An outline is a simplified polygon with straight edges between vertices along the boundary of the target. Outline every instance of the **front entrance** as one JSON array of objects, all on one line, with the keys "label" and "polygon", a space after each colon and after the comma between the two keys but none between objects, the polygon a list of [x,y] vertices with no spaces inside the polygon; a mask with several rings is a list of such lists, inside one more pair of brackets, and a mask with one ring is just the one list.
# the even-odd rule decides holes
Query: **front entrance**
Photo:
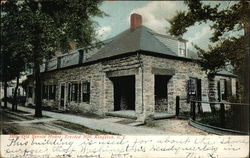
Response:
[{"label": "front entrance", "polygon": [[167,86],[169,81],[171,77],[172,76],[164,75],[155,75],[155,90],[154,88],[155,96],[155,112],[167,112],[168,104],[168,86]]},{"label": "front entrance", "polygon": [[65,86],[66,84],[65,83],[61,83],[60,88],[60,109],[64,109],[65,107],[65,101],[66,103],[65,96]]},{"label": "front entrance", "polygon": [[110,78],[113,82],[114,90],[114,111],[127,110],[135,110],[135,76],[133,75],[129,76],[115,77]]}]

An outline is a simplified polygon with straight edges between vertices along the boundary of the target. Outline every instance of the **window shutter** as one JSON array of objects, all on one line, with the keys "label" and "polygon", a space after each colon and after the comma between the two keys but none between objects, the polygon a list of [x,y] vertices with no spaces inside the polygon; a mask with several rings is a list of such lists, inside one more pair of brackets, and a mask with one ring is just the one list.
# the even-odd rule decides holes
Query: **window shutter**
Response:
[{"label": "window shutter", "polygon": [[74,84],[75,90],[74,97],[74,101],[77,102],[78,90],[78,84]]},{"label": "window shutter", "polygon": [[56,97],[56,85],[54,85],[54,92],[53,96],[54,94],[53,99],[57,98]]},{"label": "window shutter", "polygon": [[75,96],[74,93],[75,95],[75,85],[73,84],[71,84],[71,101],[73,101]]},{"label": "window shutter", "polygon": [[81,88],[81,83],[79,83],[78,88],[79,86],[78,95],[78,102],[81,102],[81,92],[82,86]]},{"label": "window shutter", "polygon": [[53,99],[53,87],[54,86],[50,85],[50,97],[49,95],[50,99]]},{"label": "window shutter", "polygon": [[201,83],[201,79],[197,79],[197,83],[196,81],[197,85],[196,87],[197,91],[197,95],[196,93],[197,99],[198,100],[200,100],[201,102],[202,96],[202,89],[201,85],[202,87]]},{"label": "window shutter", "polygon": [[91,92],[90,91],[90,84],[91,83],[87,82],[87,93]]},{"label": "window shutter", "polygon": [[224,93],[225,95],[224,100],[227,100],[228,96],[228,91],[227,80],[224,80]]},{"label": "window shutter", "polygon": [[52,98],[51,97],[51,85],[49,85],[48,88],[48,99]]},{"label": "window shutter", "polygon": [[221,96],[220,85],[220,81],[218,81],[217,84],[217,89],[218,97],[218,101],[221,101]]},{"label": "window shutter", "polygon": [[227,85],[226,83],[227,87],[227,94],[228,98],[230,96],[232,96],[232,83],[230,78],[228,81],[227,79]]},{"label": "window shutter", "polygon": [[68,101],[70,101],[71,91],[71,87],[69,82],[68,84]]},{"label": "window shutter", "polygon": [[191,102],[190,101],[190,80],[191,79],[187,80],[186,86],[187,96],[187,103]]}]

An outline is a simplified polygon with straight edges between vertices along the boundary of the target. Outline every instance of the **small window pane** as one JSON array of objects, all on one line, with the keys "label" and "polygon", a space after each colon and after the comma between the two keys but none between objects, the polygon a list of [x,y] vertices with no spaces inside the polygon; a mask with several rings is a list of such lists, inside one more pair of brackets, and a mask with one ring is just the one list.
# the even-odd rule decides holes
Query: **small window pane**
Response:
[{"label": "small window pane", "polygon": [[85,102],[89,103],[90,101],[90,83],[88,82],[86,82],[82,84],[82,101]]},{"label": "small window pane", "polygon": [[178,45],[178,52],[180,56],[186,56],[186,47],[184,42],[180,42],[179,40]]}]

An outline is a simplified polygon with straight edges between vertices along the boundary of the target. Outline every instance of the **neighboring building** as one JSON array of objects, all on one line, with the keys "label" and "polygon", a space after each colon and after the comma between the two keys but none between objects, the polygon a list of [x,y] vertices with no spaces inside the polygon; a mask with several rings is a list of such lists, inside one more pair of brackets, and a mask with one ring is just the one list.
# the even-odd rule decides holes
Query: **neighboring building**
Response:
[{"label": "neighboring building", "polygon": [[[8,82],[7,93],[7,97],[12,97],[14,96],[14,92],[16,87],[16,80],[12,80]],[[22,86],[21,85],[21,84],[26,78],[26,76],[25,75],[21,75],[20,79],[19,80],[19,85],[17,91],[17,96],[26,96],[25,88],[24,90]]]},{"label": "neighboring building", "polygon": [[[107,112],[129,110],[134,111],[137,120],[142,121],[153,117],[155,113],[175,113],[175,106],[176,96],[188,99],[180,104],[182,109],[188,111],[190,107],[188,100],[194,98],[202,100],[214,97],[210,94],[215,92],[218,88],[209,88],[209,85],[213,85],[208,79],[208,74],[194,61],[198,59],[198,54],[187,50],[186,40],[156,33],[150,29],[142,25],[142,19],[140,15],[131,14],[131,28],[108,40],[104,41],[102,47],[88,51],[84,49],[77,49],[70,53],[61,55],[50,60],[42,69],[41,75],[43,87],[43,102],[45,106],[52,106],[63,110],[67,109],[95,113],[104,116]],[[29,76],[30,82],[27,94],[27,104],[34,104],[34,87],[31,75]],[[217,73],[214,78],[217,78]],[[229,76],[234,78],[236,76]]]},{"label": "neighboring building", "polygon": [[231,73],[224,70],[223,70],[216,73],[210,73],[209,76],[209,83],[210,91],[209,96],[210,100],[221,101],[227,101],[231,96],[235,96],[236,98],[236,92],[238,84],[237,80],[236,79],[237,76]]}]

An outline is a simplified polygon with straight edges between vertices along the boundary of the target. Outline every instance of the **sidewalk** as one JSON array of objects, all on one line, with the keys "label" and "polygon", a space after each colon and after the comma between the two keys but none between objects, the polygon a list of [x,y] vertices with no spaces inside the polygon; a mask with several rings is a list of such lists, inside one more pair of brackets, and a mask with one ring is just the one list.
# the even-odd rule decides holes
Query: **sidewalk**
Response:
[{"label": "sidewalk", "polygon": [[[46,116],[51,117],[55,119],[72,123],[81,125],[91,129],[97,130],[114,133],[114,134],[127,135],[178,135],[178,133],[166,132],[158,130],[147,128],[137,127],[111,122],[106,121],[105,119],[101,119],[97,120],[98,119],[87,118],[70,114],[64,114],[46,111],[43,111],[43,115]],[[18,105],[18,110],[24,111],[27,112],[34,114],[35,110],[30,108],[19,106]]]}]

